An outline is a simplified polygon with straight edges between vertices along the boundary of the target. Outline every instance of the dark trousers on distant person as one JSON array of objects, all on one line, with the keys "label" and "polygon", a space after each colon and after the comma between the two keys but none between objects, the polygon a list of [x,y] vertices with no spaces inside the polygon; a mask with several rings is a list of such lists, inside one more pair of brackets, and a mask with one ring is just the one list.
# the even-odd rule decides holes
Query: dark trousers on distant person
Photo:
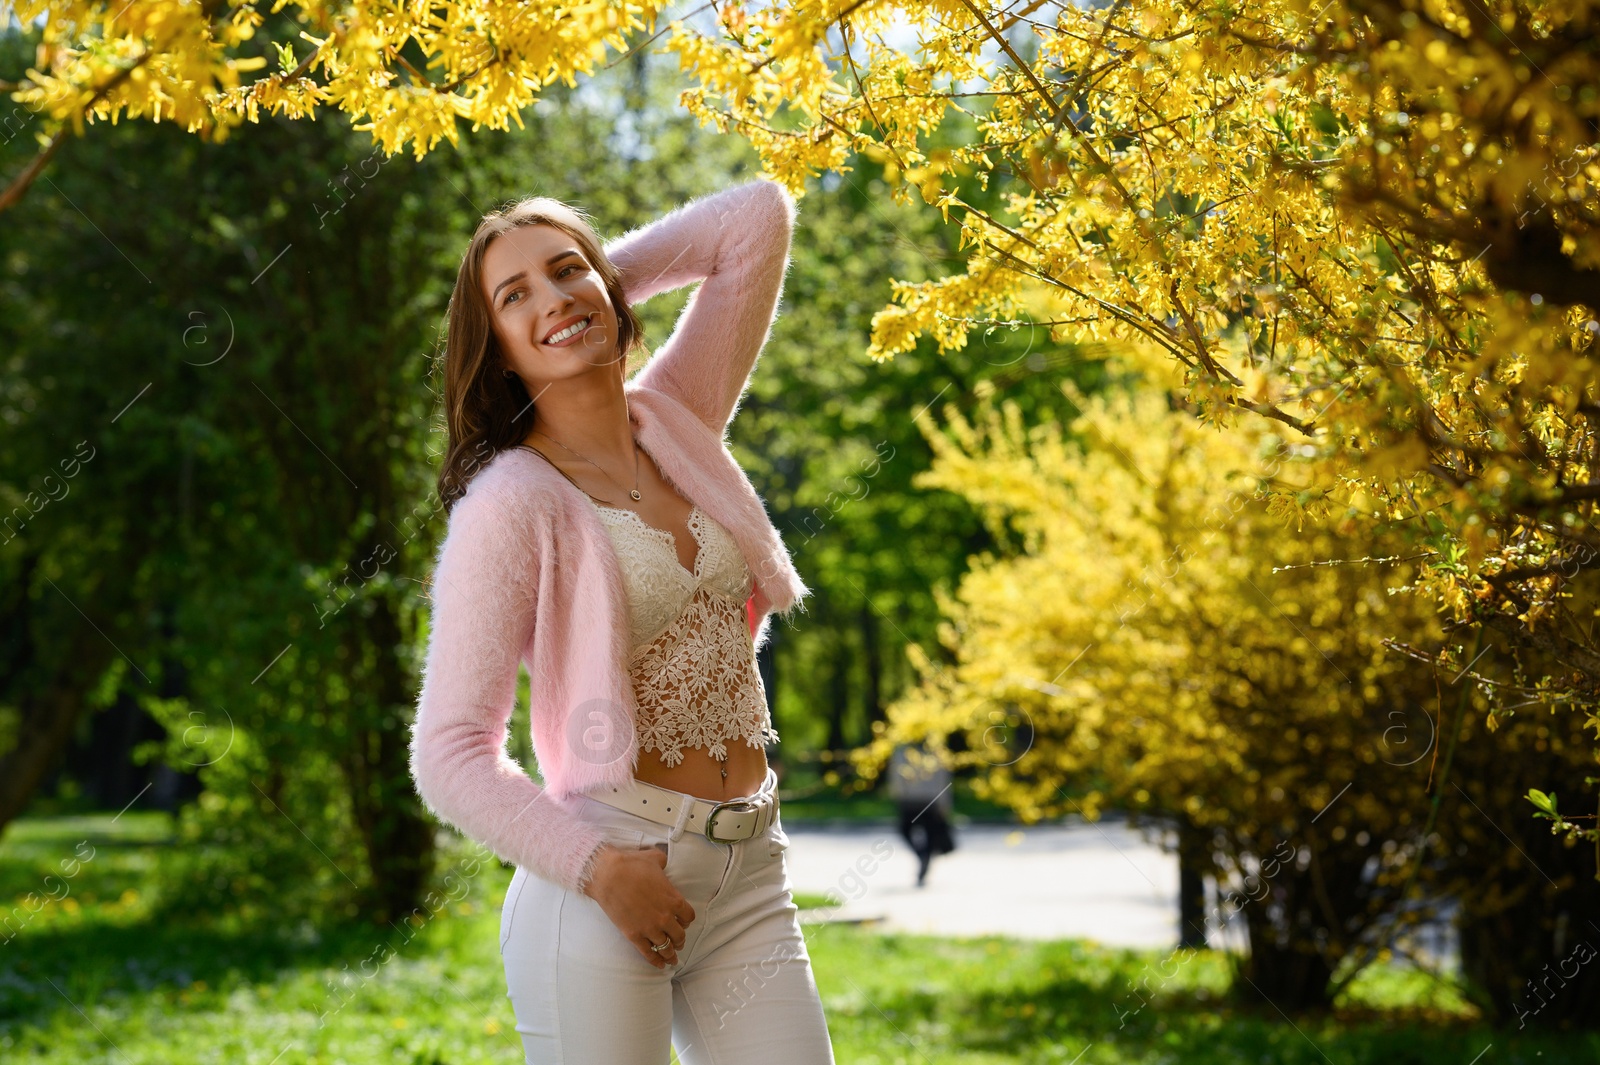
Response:
[{"label": "dark trousers on distant person", "polygon": [[897,803],[900,833],[918,857],[917,886],[924,886],[928,868],[934,855],[948,854],[956,848],[950,827],[937,801],[920,800],[902,800]]}]

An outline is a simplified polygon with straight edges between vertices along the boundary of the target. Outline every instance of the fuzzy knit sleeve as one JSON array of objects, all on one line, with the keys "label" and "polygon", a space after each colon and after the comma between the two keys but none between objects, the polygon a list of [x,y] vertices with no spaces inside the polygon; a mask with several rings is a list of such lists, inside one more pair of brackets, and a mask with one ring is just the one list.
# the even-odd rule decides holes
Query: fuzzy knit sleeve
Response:
[{"label": "fuzzy knit sleeve", "polygon": [[411,739],[410,767],[418,794],[433,815],[487,846],[498,856],[573,891],[583,890],[605,838],[599,829],[547,798],[545,790],[506,752],[507,728],[514,706],[520,658],[531,639],[537,600],[542,517],[536,502],[510,485],[490,484],[482,474],[455,505],[435,564],[425,670]]},{"label": "fuzzy knit sleeve", "polygon": [[694,200],[606,245],[606,255],[622,271],[624,291],[630,304],[640,303],[659,293],[699,281],[668,339],[659,345],[635,379],[638,385],[666,393],[685,405],[721,439],[732,420],[775,317],[789,261],[791,237],[798,210],[785,186],[760,178]]}]

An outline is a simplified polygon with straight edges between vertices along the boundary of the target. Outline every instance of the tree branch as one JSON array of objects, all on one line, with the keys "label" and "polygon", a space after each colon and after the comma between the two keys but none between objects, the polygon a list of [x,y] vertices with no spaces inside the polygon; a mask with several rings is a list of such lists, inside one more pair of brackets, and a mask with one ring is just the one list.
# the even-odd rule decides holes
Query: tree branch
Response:
[{"label": "tree branch", "polygon": [[[49,143],[0,194],[0,213],[16,205],[60,149],[71,126],[64,122],[54,135]],[[133,62],[119,70],[102,85],[82,106],[82,111],[86,112],[109,93],[128,79],[135,70],[155,55],[155,49],[146,49]]]}]

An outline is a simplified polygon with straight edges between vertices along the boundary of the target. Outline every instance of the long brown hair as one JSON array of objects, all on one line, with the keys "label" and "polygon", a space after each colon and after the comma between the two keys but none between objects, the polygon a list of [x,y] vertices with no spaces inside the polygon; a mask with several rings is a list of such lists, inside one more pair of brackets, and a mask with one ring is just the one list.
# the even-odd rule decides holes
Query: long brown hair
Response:
[{"label": "long brown hair", "polygon": [[462,259],[448,310],[448,330],[443,359],[447,451],[436,485],[447,514],[481,466],[499,452],[522,443],[533,426],[534,408],[524,383],[519,376],[504,376],[508,365],[492,326],[491,313],[482,292],[482,263],[492,240],[518,227],[545,223],[562,230],[573,238],[592,267],[600,273],[616,313],[618,323],[617,352],[624,361],[643,341],[643,325],[625,298],[619,270],[606,257],[600,240],[584,211],[557,200],[543,196],[526,198],[486,215],[479,224]]}]

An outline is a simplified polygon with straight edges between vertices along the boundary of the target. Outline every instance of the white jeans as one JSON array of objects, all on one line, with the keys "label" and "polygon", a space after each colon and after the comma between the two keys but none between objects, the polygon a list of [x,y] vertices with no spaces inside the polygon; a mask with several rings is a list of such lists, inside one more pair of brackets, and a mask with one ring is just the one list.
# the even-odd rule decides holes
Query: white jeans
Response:
[{"label": "white jeans", "polygon": [[[665,873],[696,911],[677,965],[658,970],[620,933],[595,900],[517,868],[502,911],[500,945],[510,997],[529,1065],[668,1065],[673,1047],[683,1065],[834,1065],[831,1043],[784,862],[789,840],[778,818],[765,833],[726,845],[687,830],[674,842],[670,827],[577,795],[562,805],[606,830],[610,843],[625,848],[660,846],[667,854]],[[776,790],[776,774],[771,770],[759,794]]]}]

